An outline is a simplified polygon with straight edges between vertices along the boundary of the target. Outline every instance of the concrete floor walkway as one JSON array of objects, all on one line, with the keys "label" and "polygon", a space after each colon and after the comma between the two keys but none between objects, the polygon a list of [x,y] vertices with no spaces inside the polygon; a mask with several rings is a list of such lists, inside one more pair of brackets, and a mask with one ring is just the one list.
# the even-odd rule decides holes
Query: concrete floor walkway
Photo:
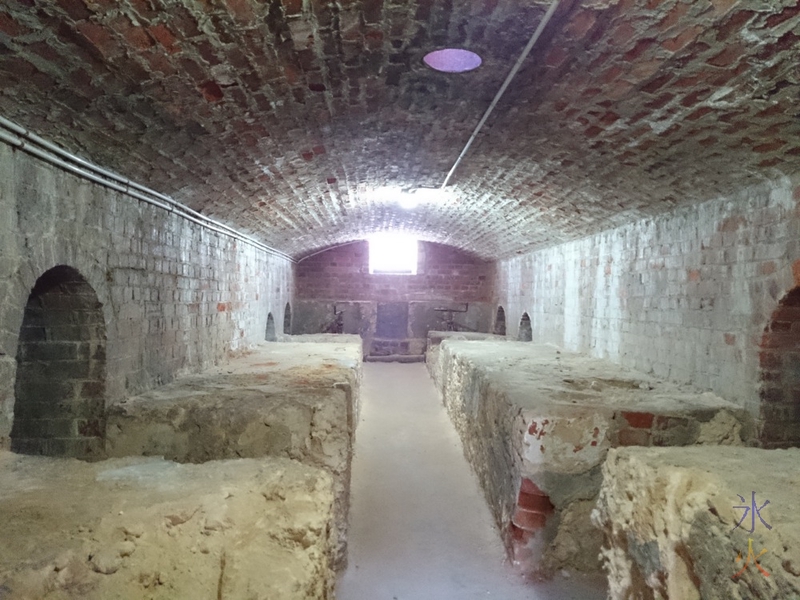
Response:
[{"label": "concrete floor walkway", "polygon": [[558,580],[547,584],[527,584],[504,561],[504,552],[484,499],[462,452],[460,442],[423,364],[366,363],[364,371],[363,404],[357,437],[353,471],[349,543],[349,567],[338,582],[337,600],[468,600],[494,598],[500,600],[600,600],[606,598],[603,578]]}]

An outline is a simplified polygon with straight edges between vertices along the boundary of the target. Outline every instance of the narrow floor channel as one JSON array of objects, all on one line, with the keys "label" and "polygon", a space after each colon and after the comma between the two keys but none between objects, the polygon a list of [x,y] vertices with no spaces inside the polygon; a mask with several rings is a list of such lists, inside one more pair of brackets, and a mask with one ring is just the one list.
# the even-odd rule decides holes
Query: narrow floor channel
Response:
[{"label": "narrow floor channel", "polygon": [[423,364],[365,363],[362,407],[354,457],[349,537],[349,566],[338,582],[337,600],[467,600],[493,598],[504,600],[600,600],[606,597],[602,577],[562,579],[543,584],[532,584],[521,579],[505,561],[504,552],[480,488],[463,455],[460,442]]}]

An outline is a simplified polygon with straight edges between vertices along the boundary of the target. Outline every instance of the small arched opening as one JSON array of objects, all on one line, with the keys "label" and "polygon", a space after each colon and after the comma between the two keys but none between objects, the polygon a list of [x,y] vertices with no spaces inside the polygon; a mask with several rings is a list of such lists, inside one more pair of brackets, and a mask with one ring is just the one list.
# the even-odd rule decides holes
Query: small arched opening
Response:
[{"label": "small arched opening", "polygon": [[104,453],[106,364],[106,331],[101,304],[93,288],[77,270],[62,265],[45,272],[36,282],[26,304],[18,343],[14,414],[11,436],[11,449],[18,453],[56,456],[66,456],[89,460],[102,458]]},{"label": "small arched opening", "polygon": [[527,312],[522,315],[519,326],[518,341],[531,342],[532,340],[532,332],[531,321],[529,316]]},{"label": "small arched opening", "polygon": [[290,303],[287,302],[284,313],[283,328],[283,333],[289,335],[287,334],[291,334],[291,320],[292,316]]},{"label": "small arched opening", "polygon": [[764,447],[779,448],[800,446],[800,288],[794,288],[780,302],[763,334],[760,351],[760,391],[762,427],[761,442]]},{"label": "small arched opening", "polygon": [[498,306],[494,326],[494,334],[506,336],[506,325],[505,312],[503,306]]},{"label": "small arched opening", "polygon": [[267,342],[268,341],[274,342],[277,341],[277,337],[274,319],[272,313],[270,312],[267,317],[266,332],[265,338]]}]

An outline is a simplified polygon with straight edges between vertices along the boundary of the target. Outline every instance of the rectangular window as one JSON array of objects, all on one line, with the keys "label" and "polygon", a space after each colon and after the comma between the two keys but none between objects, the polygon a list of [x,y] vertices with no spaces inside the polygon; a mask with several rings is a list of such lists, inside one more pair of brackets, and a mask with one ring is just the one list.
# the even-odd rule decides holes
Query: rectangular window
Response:
[{"label": "rectangular window", "polygon": [[418,242],[415,238],[399,234],[387,234],[375,235],[369,239],[369,274],[393,274],[416,275],[418,258]]}]

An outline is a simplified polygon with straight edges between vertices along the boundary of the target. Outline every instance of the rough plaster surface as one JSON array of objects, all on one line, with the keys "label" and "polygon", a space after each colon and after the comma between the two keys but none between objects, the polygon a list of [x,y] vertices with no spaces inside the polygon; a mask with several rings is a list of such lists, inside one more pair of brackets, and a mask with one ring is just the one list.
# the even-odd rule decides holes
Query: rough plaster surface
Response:
[{"label": "rough plaster surface", "polygon": [[523,311],[530,315],[534,342],[553,343],[566,349],[608,359],[643,372],[708,389],[748,409],[755,417],[760,414],[759,383],[759,348],[764,330],[782,297],[800,283],[800,189],[797,178],[777,178],[765,184],[743,188],[734,194],[498,263],[497,300],[505,309],[508,335],[515,338]]},{"label": "rough plaster surface", "polygon": [[741,445],[750,441],[755,431],[747,411],[714,395],[679,387],[605,361],[562,351],[553,346],[520,342],[462,341],[451,339],[441,342],[437,372],[444,378],[438,382],[446,408],[463,441],[465,454],[478,475],[495,518],[512,555],[523,571],[547,577],[563,565],[590,571],[599,569],[600,537],[590,525],[584,501],[594,501],[601,481],[600,467],[611,447],[631,445],[678,446],[707,443]]},{"label": "rough plaster surface", "polygon": [[[147,455],[161,456],[174,461],[199,463],[211,460],[271,456],[287,457],[326,470],[333,476],[335,500],[335,527],[333,539],[338,567],[346,563],[346,551],[352,448],[358,413],[361,377],[361,350],[358,338],[351,336],[309,336],[308,342],[263,342],[244,355],[220,368],[212,369],[201,375],[186,377],[111,407],[108,414],[107,452],[112,457]],[[294,341],[306,336],[286,336]]]},{"label": "rough plaster surface", "polygon": [[202,465],[182,465],[157,459],[127,458],[89,464],[75,460],[20,456],[0,451],[0,470],[3,480],[0,497],[3,526],[0,530],[0,595],[11,600],[110,600],[240,599],[267,600],[327,600],[333,597],[334,575],[330,568],[333,491],[331,478],[324,470],[277,458],[209,462]]},{"label": "rough plaster surface", "polygon": [[279,323],[292,289],[292,266],[287,260],[266,254],[250,246],[205,230],[187,221],[57,169],[0,143],[0,446],[6,445],[13,418],[15,361],[19,332],[27,299],[38,277],[56,265],[68,265],[78,270],[94,290],[102,307],[106,333],[106,405],[170,380],[178,374],[202,370],[263,339],[269,311]]},{"label": "rough plaster surface", "polygon": [[[800,450],[768,450],[749,448],[698,447],[694,448],[628,448],[611,450],[603,467],[603,482],[593,520],[604,532],[603,562],[609,578],[609,595],[612,600],[656,599],[705,600],[741,600],[794,599],[800,597],[800,528],[798,524],[796,495],[800,481],[797,469]],[[740,506],[752,507],[753,493],[758,507],[769,501],[760,511],[760,516],[772,529],[767,528],[751,510],[746,514]],[[748,540],[752,540],[753,557],[748,560]],[[769,575],[765,576],[755,564],[755,560]]]}]

